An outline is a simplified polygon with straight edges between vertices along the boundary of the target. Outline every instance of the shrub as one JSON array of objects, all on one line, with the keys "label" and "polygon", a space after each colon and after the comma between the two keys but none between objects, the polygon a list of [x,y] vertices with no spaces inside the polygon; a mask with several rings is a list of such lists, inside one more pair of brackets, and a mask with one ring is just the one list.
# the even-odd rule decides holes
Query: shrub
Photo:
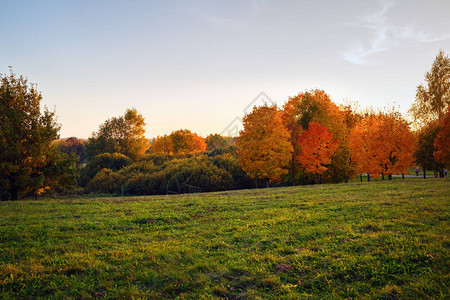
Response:
[{"label": "shrub", "polygon": [[111,169],[104,168],[100,170],[88,184],[87,189],[88,191],[98,193],[121,194],[122,186],[124,182],[124,176],[118,173],[111,170]]},{"label": "shrub", "polygon": [[125,181],[123,188],[123,193],[130,195],[147,195],[164,194],[166,193],[165,184],[165,179],[166,177],[163,171],[159,171],[149,174],[139,173],[135,173],[129,178]]},{"label": "shrub", "polygon": [[128,165],[132,162],[130,158],[122,154],[118,153],[112,153],[114,154],[106,153],[96,155],[93,159],[89,160],[85,167],[80,171],[80,186],[86,186],[90,180],[94,178],[99,171],[105,168],[113,171],[117,171],[123,168]]},{"label": "shrub", "polygon": [[237,158],[228,153],[226,154],[218,155],[210,158],[211,162],[217,167],[224,170],[228,171],[232,175],[233,183],[233,188],[235,189],[252,188],[254,185],[254,181],[242,169],[238,163]]}]

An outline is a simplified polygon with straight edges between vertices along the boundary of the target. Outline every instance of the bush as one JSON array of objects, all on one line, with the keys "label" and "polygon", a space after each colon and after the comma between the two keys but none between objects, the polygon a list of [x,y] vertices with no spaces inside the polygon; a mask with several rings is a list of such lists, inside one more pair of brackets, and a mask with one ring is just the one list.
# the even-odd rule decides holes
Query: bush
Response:
[{"label": "bush", "polygon": [[224,154],[215,156],[210,158],[211,162],[217,167],[224,170],[228,171],[232,175],[233,181],[233,189],[239,189],[250,188],[254,187],[254,180],[243,171],[235,157],[228,153],[229,154]]},{"label": "bush", "polygon": [[216,148],[208,152],[207,155],[210,157],[212,157],[225,154],[229,154],[233,156],[233,157],[237,157],[237,151],[236,153],[237,148],[235,145],[231,145],[226,147],[220,148]]},{"label": "bush", "polygon": [[191,159],[185,159],[181,160],[175,159],[169,162],[166,167],[160,170],[156,167],[151,173],[138,171],[132,172],[127,172],[132,169],[136,170],[139,163],[131,165],[120,172],[122,175],[126,174],[127,179],[123,187],[123,193],[134,195],[180,193],[219,191],[233,188],[233,177],[227,170],[221,169],[215,166],[212,162],[205,158],[195,158]]},{"label": "bush", "polygon": [[130,195],[147,195],[164,194],[166,193],[165,184],[165,176],[164,172],[160,171],[149,174],[140,173],[136,173],[126,181],[123,187],[123,193]]},{"label": "bush", "polygon": [[90,192],[98,193],[121,194],[122,187],[124,180],[124,176],[118,173],[111,170],[111,169],[104,168],[99,171],[89,183],[86,189]]},{"label": "bush", "polygon": [[80,171],[80,186],[86,186],[90,180],[94,178],[99,171],[105,168],[113,171],[117,171],[123,168],[128,165],[132,162],[130,158],[122,154],[118,153],[112,153],[114,154],[106,153],[96,155],[93,159],[89,160],[85,167]]},{"label": "bush", "polygon": [[200,192],[220,191],[234,188],[233,187],[233,179],[231,175],[228,171],[219,168],[214,165],[208,160],[204,158],[194,158],[194,159],[178,161],[174,161],[163,170],[166,176],[167,191],[177,193]]}]

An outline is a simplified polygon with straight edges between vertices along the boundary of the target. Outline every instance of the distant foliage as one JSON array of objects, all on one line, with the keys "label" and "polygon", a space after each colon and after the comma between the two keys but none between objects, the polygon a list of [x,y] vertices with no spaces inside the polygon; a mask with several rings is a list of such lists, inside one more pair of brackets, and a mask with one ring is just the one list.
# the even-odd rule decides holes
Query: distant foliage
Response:
[{"label": "distant foliage", "polygon": [[208,136],[207,136],[205,140],[205,141],[207,145],[207,151],[211,151],[217,149],[221,149],[226,148],[233,144],[235,142],[235,138],[231,137],[225,137],[218,134],[212,134]]},{"label": "distant foliage", "polygon": [[86,144],[86,152],[88,160],[102,153],[120,153],[134,160],[138,159],[144,155],[149,146],[149,142],[145,137],[145,129],[144,127],[146,124],[142,115],[138,113],[136,109],[127,109],[124,116],[114,117],[105,121],[100,127],[98,131],[93,133]]},{"label": "distant foliage", "polygon": [[62,152],[68,154],[75,154],[78,158],[78,164],[81,164],[86,162],[86,157],[84,141],[75,137],[69,137],[71,138],[55,140],[53,144],[56,148]]},{"label": "distant foliage", "polygon": [[169,155],[186,154],[204,152],[206,151],[206,144],[204,139],[196,134],[188,130],[177,130],[168,135],[161,136],[156,138],[152,146],[151,151],[152,154],[165,154]]}]

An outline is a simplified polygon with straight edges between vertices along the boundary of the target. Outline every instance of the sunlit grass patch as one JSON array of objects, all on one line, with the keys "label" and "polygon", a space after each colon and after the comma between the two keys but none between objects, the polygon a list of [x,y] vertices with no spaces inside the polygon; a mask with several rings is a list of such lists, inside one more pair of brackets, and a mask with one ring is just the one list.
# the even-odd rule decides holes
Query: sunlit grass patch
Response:
[{"label": "sunlit grass patch", "polygon": [[32,298],[36,297],[77,298],[177,298],[194,299],[227,298],[231,299],[282,298],[288,299],[309,298],[448,298],[449,274],[448,254],[450,246],[448,221],[450,192],[448,179],[413,179],[402,180],[264,189],[187,195],[72,199],[51,199],[0,203],[0,291],[3,298]]}]

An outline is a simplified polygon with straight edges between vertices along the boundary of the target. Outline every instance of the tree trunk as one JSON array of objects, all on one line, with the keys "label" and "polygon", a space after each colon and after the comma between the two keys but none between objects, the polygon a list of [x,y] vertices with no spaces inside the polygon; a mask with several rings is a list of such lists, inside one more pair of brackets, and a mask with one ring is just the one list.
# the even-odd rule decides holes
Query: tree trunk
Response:
[{"label": "tree trunk", "polygon": [[385,180],[383,171],[381,174],[382,176],[382,180]]},{"label": "tree trunk", "polygon": [[318,184],[319,182],[319,175],[317,172],[315,175],[315,183]]},{"label": "tree trunk", "polygon": [[16,201],[14,200],[18,200],[18,189],[16,188],[11,188],[11,200]]},{"label": "tree trunk", "polygon": [[16,174],[14,173],[10,173],[10,179],[9,177],[10,185],[11,200],[16,201],[14,200],[18,200],[19,187],[18,187],[16,179]]},{"label": "tree trunk", "polygon": [[444,171],[439,171],[439,178],[444,178]]},{"label": "tree trunk", "polygon": [[363,182],[362,175],[361,173],[360,176],[360,181]]},{"label": "tree trunk", "polygon": [[405,179],[405,176],[402,172],[402,179]]},{"label": "tree trunk", "polygon": [[266,177],[265,182],[266,184],[266,188],[269,188],[269,181]]},{"label": "tree trunk", "polygon": [[392,174],[389,174],[388,176],[388,180],[392,180]]},{"label": "tree trunk", "polygon": [[426,171],[424,167],[423,174],[424,179],[426,179]]},{"label": "tree trunk", "polygon": [[295,186],[295,156],[293,153],[292,162],[292,186]]},{"label": "tree trunk", "polygon": [[368,182],[370,182],[370,174],[368,172],[367,175]]}]

